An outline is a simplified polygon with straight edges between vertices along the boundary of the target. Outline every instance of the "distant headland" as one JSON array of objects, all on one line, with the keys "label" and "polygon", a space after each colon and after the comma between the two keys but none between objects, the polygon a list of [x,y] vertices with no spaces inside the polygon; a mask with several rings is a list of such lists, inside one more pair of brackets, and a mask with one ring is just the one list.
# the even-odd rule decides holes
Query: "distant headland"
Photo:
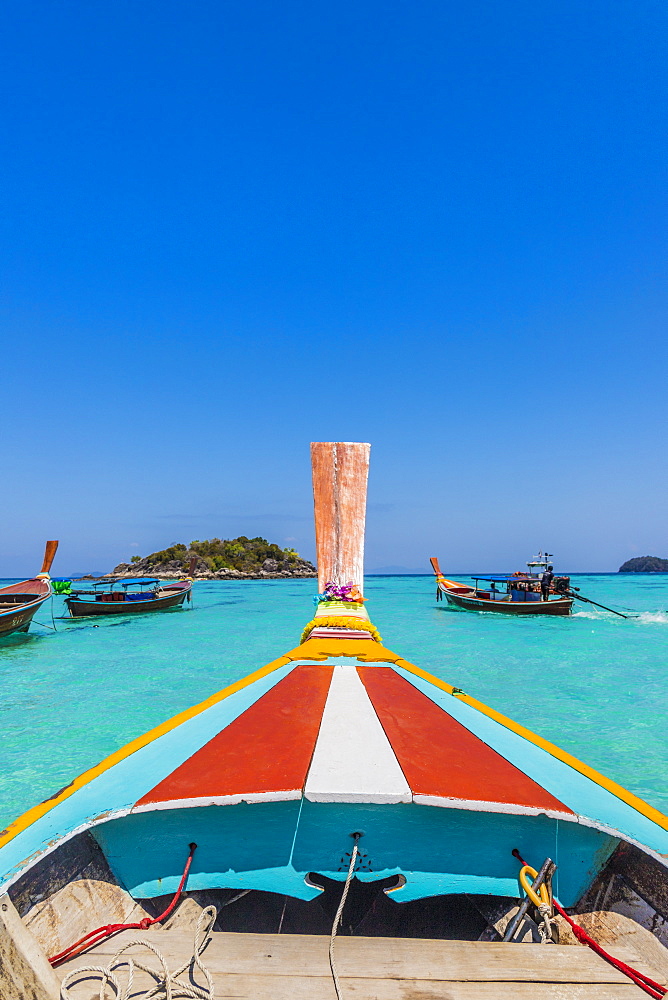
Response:
[{"label": "distant headland", "polygon": [[663,559],[656,556],[644,556],[630,559],[623,563],[617,572],[624,573],[664,573],[668,572],[668,559]]},{"label": "distant headland", "polygon": [[197,558],[194,574],[198,578],[215,580],[224,579],[256,579],[305,578],[317,576],[316,567],[291,548],[283,549],[261,537],[249,539],[245,535],[231,540],[212,539],[203,541],[193,540],[189,546],[179,543],[145,557],[133,556],[129,563],[120,563],[110,575],[121,577],[156,576],[163,578],[179,578],[187,572],[192,558]]}]

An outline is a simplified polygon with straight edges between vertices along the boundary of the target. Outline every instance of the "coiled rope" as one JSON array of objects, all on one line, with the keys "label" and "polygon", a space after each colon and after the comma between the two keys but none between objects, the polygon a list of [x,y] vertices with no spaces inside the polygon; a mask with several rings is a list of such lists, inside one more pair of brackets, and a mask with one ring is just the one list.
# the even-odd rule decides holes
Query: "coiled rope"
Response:
[{"label": "coiled rope", "polygon": [[354,834],[355,842],[351,854],[351,860],[342,895],[335,916],[330,937],[329,950],[329,961],[337,998],[337,1000],[342,1000],[342,996],[334,954],[334,946],[336,935],[342,919],[343,911],[353,876],[355,865],[357,859],[359,834]]},{"label": "coiled rope", "polygon": [[[174,972],[170,973],[165,957],[153,943],[145,939],[129,942],[120,949],[106,966],[92,966],[74,969],[67,974],[61,983],[61,1000],[71,1000],[70,987],[83,979],[100,978],[99,1000],[130,1000],[131,995],[139,1000],[137,992],[131,994],[136,969],[145,972],[156,980],[156,985],[143,995],[143,1000],[173,1000],[177,997],[190,998],[194,1000],[214,1000],[214,984],[211,975],[201,961],[201,954],[208,942],[212,928],[217,917],[217,910],[213,905],[203,909],[198,919],[195,931],[192,957]],[[128,955],[123,956],[129,949],[139,946],[149,949],[159,961],[161,968],[156,969]],[[192,973],[189,983],[178,978],[193,965],[198,969],[206,981],[206,987],[199,987],[193,980]],[[121,983],[117,972],[125,967],[125,985]]]}]

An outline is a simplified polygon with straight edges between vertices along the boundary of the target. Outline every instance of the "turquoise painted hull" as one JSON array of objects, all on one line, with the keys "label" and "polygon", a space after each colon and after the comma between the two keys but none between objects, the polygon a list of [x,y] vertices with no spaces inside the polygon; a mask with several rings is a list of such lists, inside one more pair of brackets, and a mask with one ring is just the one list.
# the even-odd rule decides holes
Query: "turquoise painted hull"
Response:
[{"label": "turquoise painted hull", "polygon": [[531,858],[551,857],[559,864],[558,896],[567,907],[576,902],[616,848],[619,840],[592,828],[539,816],[532,817],[404,804],[389,805],[322,803],[294,801],[148,812],[124,817],[96,827],[93,833],[120,884],[138,899],[159,896],[176,891],[189,841],[198,843],[188,881],[190,890],[217,888],[260,889],[308,900],[320,894],[307,878],[310,872],[344,880],[348,866],[352,832],[361,831],[360,849],[363,853],[358,879],[372,881],[399,874],[407,880],[401,888],[391,890],[392,899],[399,902],[452,893],[518,896],[517,863],[511,853],[514,848]]}]

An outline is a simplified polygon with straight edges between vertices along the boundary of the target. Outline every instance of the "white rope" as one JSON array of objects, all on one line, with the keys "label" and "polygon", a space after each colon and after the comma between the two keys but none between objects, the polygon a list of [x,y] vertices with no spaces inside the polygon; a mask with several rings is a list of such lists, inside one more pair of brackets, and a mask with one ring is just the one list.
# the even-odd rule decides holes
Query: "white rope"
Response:
[{"label": "white rope", "polygon": [[537,908],[540,915],[541,920],[538,926],[539,933],[542,944],[553,943],[552,926],[554,922],[551,904],[542,904]]},{"label": "white rope", "polygon": [[341,922],[344,907],[353,875],[358,852],[358,847],[356,842],[352,851],[350,864],[342,895],[334,920],[330,937],[329,952],[329,959],[331,971],[338,1000],[342,1000],[342,997],[334,955],[334,944],[338,928]]},{"label": "white rope", "polygon": [[[142,939],[129,942],[117,952],[107,966],[93,966],[74,969],[67,974],[61,983],[61,1000],[72,1000],[71,987],[74,982],[95,977],[100,979],[99,1000],[130,1000],[135,968],[144,972],[156,979],[156,985],[143,995],[144,1000],[174,1000],[178,997],[196,1000],[214,1000],[214,985],[211,975],[201,962],[200,956],[209,938],[218,913],[215,907],[209,906],[202,910],[195,928],[193,956],[174,972],[170,974],[165,957],[152,942]],[[140,962],[135,958],[128,956],[121,958],[124,952],[135,946],[143,946],[155,954],[162,968],[155,969]],[[206,981],[206,987],[201,987],[193,982],[185,982],[178,978],[192,966],[197,966]],[[125,985],[121,985],[116,970],[127,966]],[[139,1000],[139,995],[135,992],[132,997]],[[113,991],[108,993],[108,987]]]}]

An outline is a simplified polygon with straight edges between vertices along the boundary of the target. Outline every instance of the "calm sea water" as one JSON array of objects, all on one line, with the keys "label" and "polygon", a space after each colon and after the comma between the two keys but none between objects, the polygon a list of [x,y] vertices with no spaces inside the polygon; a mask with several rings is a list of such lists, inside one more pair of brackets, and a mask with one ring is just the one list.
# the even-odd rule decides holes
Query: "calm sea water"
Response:
[{"label": "calm sea water", "polygon": [[[288,581],[196,582],[192,608],[131,619],[56,622],[57,632],[34,624],[29,634],[0,642],[2,737],[0,744],[0,821],[3,825],[136,736],[297,645],[304,624],[312,617],[315,580]],[[632,608],[640,617],[628,621],[580,604],[571,618],[513,619],[493,614],[460,612],[436,603],[434,577],[369,577],[366,584],[369,612],[388,647],[553,741],[668,813],[668,575],[644,576],[595,575],[573,578],[586,596],[619,609]],[[48,604],[36,615],[40,622],[52,624]],[[63,598],[54,598],[54,616],[64,614]]]}]

